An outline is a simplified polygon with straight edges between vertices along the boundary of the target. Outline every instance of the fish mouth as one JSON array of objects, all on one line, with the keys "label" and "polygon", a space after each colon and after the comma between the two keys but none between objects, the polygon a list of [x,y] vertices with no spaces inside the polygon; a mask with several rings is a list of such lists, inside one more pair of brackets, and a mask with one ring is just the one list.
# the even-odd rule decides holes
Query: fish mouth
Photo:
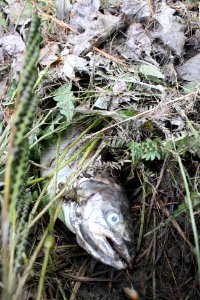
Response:
[{"label": "fish mouth", "polygon": [[107,237],[105,239],[110,246],[114,252],[115,258],[116,263],[117,261],[117,269],[122,269],[131,268],[134,256],[134,252],[133,243],[131,242],[126,242],[122,241],[120,245],[116,244],[111,238]]},{"label": "fish mouth", "polygon": [[129,240],[130,241],[125,241],[121,238],[115,235],[106,233],[106,234],[100,233],[102,234],[96,234],[92,232],[86,227],[84,226],[80,226],[80,232],[81,234],[77,236],[77,240],[78,244],[82,247],[94,257],[98,260],[119,270],[121,270],[132,267],[132,263],[134,256],[133,241]]}]

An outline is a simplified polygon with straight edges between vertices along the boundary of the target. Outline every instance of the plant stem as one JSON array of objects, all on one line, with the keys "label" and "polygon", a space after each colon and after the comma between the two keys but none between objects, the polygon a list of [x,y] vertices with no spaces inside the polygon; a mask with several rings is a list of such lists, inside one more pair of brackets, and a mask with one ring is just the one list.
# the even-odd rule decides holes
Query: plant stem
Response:
[{"label": "plant stem", "polygon": [[195,221],[194,214],[193,206],[191,197],[189,187],[185,173],[184,167],[182,163],[181,159],[179,155],[177,155],[177,159],[179,164],[180,169],[184,184],[186,192],[186,195],[185,200],[189,210],[191,223],[194,237],[195,247],[194,251],[196,255],[198,271],[199,281],[200,283],[200,254],[199,241],[197,229]]}]

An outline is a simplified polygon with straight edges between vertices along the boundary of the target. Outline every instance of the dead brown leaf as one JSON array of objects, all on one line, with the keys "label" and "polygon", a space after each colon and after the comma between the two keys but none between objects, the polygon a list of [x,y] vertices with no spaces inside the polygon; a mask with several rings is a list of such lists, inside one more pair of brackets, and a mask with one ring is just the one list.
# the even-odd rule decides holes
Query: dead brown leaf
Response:
[{"label": "dead brown leaf", "polygon": [[178,17],[173,15],[175,11],[174,9],[170,8],[167,4],[163,2],[161,6],[161,10],[154,18],[159,24],[158,28],[156,30],[153,34],[154,38],[160,38],[165,45],[175,52],[175,54],[180,55],[182,54],[184,45],[186,39],[184,33],[185,26],[182,19]]}]

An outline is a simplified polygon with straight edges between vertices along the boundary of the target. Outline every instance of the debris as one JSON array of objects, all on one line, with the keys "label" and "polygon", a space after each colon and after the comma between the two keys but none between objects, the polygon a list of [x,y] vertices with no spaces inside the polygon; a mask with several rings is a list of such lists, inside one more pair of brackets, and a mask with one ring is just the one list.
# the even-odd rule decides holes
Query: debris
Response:
[{"label": "debris", "polygon": [[59,61],[59,55],[61,51],[60,52],[59,45],[56,43],[52,42],[52,43],[45,45],[45,47],[41,49],[40,53],[39,62],[41,65],[45,66],[49,66],[53,64],[57,61]]},{"label": "debris", "polygon": [[153,65],[147,64],[149,65],[143,64],[142,64],[139,69],[140,74],[141,74],[147,78],[152,81],[155,81],[155,79],[162,79],[162,81],[165,77],[164,76],[159,69],[159,68]]},{"label": "debris", "polygon": [[161,9],[162,10],[153,17],[157,21],[159,25],[156,29],[157,30],[151,34],[155,38],[160,38],[164,44],[174,51],[175,54],[180,56],[183,52],[183,48],[185,43],[186,38],[185,37],[184,31],[186,27],[183,20],[180,17],[174,16],[175,10],[173,9],[168,5],[164,2],[162,2]]},{"label": "debris", "polygon": [[63,64],[60,70],[67,78],[71,79],[75,79],[75,71],[85,71],[89,70],[87,68],[88,62],[84,58],[77,56],[79,55],[72,54],[70,54],[66,56],[63,56]]},{"label": "debris", "polygon": [[[197,280],[200,269],[198,255],[198,235],[190,224],[199,228],[198,208],[194,201],[195,197],[199,200],[199,152],[200,110],[199,100],[200,78],[200,59],[199,48],[200,38],[198,1],[104,0],[51,0],[39,1],[5,0],[0,2],[0,145],[0,200],[3,195],[3,179],[8,152],[10,129],[16,102],[19,78],[22,67],[33,8],[41,19],[40,31],[42,38],[40,45],[40,56],[32,77],[36,76],[36,81],[31,91],[40,99],[33,123],[28,130],[28,135],[31,152],[29,179],[28,185],[33,195],[34,207],[30,213],[32,229],[27,243],[34,246],[25,248],[23,262],[28,261],[28,268],[35,271],[31,274],[22,266],[17,274],[25,293],[20,299],[37,298],[36,291],[43,254],[35,255],[36,244],[41,243],[46,228],[54,231],[56,243],[47,266],[48,279],[43,286],[42,298],[63,299],[111,299],[120,300],[126,297],[142,300],[144,293],[147,299],[199,299],[199,288]],[[95,261],[79,248],[73,237],[66,227],[62,228],[60,220],[64,221],[64,214],[53,229],[44,214],[55,201],[55,220],[63,199],[55,192],[52,202],[39,204],[40,199],[46,199],[45,188],[52,173],[43,179],[38,172],[41,150],[58,141],[56,147],[59,152],[60,135],[69,130],[69,126],[80,129],[80,138],[77,151],[81,156],[80,168],[84,167],[83,161],[89,153],[97,138],[101,138],[106,146],[102,152],[106,163],[112,171],[112,177],[122,182],[131,204],[131,216],[137,243],[137,255],[133,264],[133,269],[112,274],[111,268]],[[75,151],[69,159],[69,168],[78,161]],[[27,60],[28,65],[34,58],[35,50],[33,45]],[[86,216],[86,225],[97,208],[96,204]],[[85,254],[89,259],[83,272],[77,272],[85,259]],[[85,227],[77,223],[76,230],[81,236]],[[185,175],[184,179],[177,161],[180,157]],[[105,236],[107,246],[114,247],[113,241]],[[53,174],[64,164],[61,158]],[[64,200],[74,199],[73,190]],[[23,282],[24,274],[29,277],[28,284]],[[191,198],[191,207],[183,203]],[[93,235],[87,235],[88,240],[93,241]],[[100,147],[96,144],[94,150],[101,151]],[[72,182],[71,178],[65,182],[66,186]],[[54,164],[55,154],[49,165]],[[33,259],[37,257],[37,262],[33,265]],[[87,125],[90,130],[82,131]],[[187,211],[193,207],[194,213]],[[77,173],[73,176],[77,182]],[[178,210],[184,204],[184,210]],[[85,212],[84,206],[80,213]],[[139,287],[137,293],[134,287]],[[92,226],[92,230],[98,229]]]},{"label": "debris", "polygon": [[131,300],[140,300],[138,293],[135,289],[126,287],[124,288],[123,289],[124,293],[127,298]]},{"label": "debris", "polygon": [[149,18],[151,16],[152,12],[151,8],[148,2],[149,1],[131,0],[124,0],[123,2],[121,11],[130,19],[134,16],[136,17],[136,22],[141,20],[145,18]]},{"label": "debris", "polygon": [[[129,27],[127,31],[127,40],[125,46],[122,47],[120,51],[122,56],[127,59],[139,60],[143,59],[148,61],[149,60],[153,61],[150,54],[152,49],[151,46],[151,42],[146,32],[146,31],[140,23],[134,23],[129,26]],[[157,64],[155,60],[154,62],[156,64]]]},{"label": "debris", "polygon": [[200,54],[197,54],[184,63],[182,66],[178,66],[176,69],[177,72],[181,79],[188,81],[199,81],[200,79]]},{"label": "debris", "polygon": [[25,44],[21,37],[18,33],[16,33],[14,34],[6,35],[2,37],[0,37],[0,45],[5,52],[9,54],[9,55],[14,57],[19,53],[23,53],[25,50]]},{"label": "debris", "polygon": [[9,15],[9,18],[12,23],[13,24],[17,26],[18,25],[22,25],[26,24],[31,21],[32,15],[32,10],[33,12],[32,6],[28,1],[26,2],[21,1],[21,2],[13,0],[14,1],[10,1],[6,0],[9,4],[9,6],[8,6],[4,9],[5,13]]}]

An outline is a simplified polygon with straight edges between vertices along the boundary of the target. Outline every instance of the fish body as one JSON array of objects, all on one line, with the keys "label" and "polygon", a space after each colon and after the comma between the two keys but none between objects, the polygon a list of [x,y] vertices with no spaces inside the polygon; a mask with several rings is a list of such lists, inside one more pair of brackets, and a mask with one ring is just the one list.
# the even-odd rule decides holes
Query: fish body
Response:
[{"label": "fish body", "polygon": [[[101,154],[75,181],[66,194],[62,206],[66,225],[70,230],[76,234],[78,244],[96,259],[119,270],[131,267],[134,254],[134,244],[133,229],[131,220],[129,202],[125,193],[121,186],[113,176],[111,170],[102,160]],[[78,167],[78,160],[76,160],[62,168],[53,176],[48,188],[48,193],[50,197],[55,196],[55,185],[57,194],[61,186],[65,185],[70,176]],[[47,175],[55,170],[56,164],[57,142],[46,148],[42,154],[41,163],[45,168],[41,171],[43,176]],[[62,156],[65,150],[74,140],[78,136],[78,131],[74,129],[68,134],[62,137],[58,157]],[[67,161],[72,156],[74,152],[79,146],[74,146],[63,156],[63,161]],[[67,200],[69,197],[69,190],[73,191],[74,199]]]}]

